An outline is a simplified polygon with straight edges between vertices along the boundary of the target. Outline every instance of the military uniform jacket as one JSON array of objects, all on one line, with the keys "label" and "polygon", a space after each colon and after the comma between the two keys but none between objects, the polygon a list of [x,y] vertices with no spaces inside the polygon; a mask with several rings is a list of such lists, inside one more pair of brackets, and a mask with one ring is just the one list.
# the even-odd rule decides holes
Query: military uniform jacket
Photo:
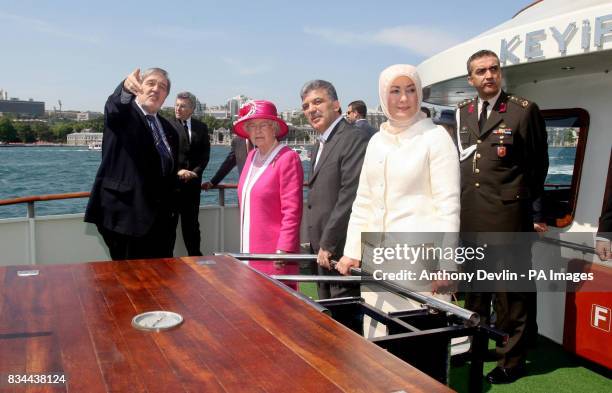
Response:
[{"label": "military uniform jacket", "polygon": [[463,151],[474,145],[475,151],[461,162],[461,232],[508,232],[533,231],[533,221],[542,221],[541,199],[548,167],[547,135],[544,120],[536,104],[519,97],[509,95],[502,91],[487,120],[483,130],[478,129],[478,98],[467,100],[459,104],[459,121],[456,138]]}]

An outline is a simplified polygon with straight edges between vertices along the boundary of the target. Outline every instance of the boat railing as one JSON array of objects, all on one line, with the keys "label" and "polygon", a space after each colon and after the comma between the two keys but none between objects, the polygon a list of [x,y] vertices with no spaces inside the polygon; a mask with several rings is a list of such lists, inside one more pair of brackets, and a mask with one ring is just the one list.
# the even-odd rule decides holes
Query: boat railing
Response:
[{"label": "boat railing", "polygon": [[[0,206],[19,204],[27,204],[27,213],[26,218],[32,218],[36,217],[35,206],[36,201],[37,202],[82,198],[87,198],[90,196],[90,192],[75,192],[71,193],[63,193],[28,196],[0,200]],[[225,190],[230,189],[236,189],[238,184],[219,184],[210,188],[218,191],[218,206],[225,206],[225,201],[226,195]]]},{"label": "boat railing", "polygon": [[[0,220],[0,248],[3,252],[3,256],[0,260],[0,266],[7,265],[40,264],[72,263],[86,261],[109,260],[108,251],[94,224],[84,223],[82,211],[71,214],[54,214],[37,216],[36,208],[40,202],[90,197],[90,192],[74,192],[70,193],[25,196],[17,198],[0,200],[0,206],[23,204],[27,205],[27,217],[7,217]],[[227,190],[237,189],[237,184],[220,184],[208,190],[217,190],[218,202],[203,203],[199,211],[199,219],[205,234],[202,238],[202,252],[209,253],[220,251],[229,252],[238,250],[240,246],[240,238],[238,228],[239,212],[234,195],[228,194]],[[179,225],[176,235],[175,255],[187,255],[182,239],[182,231]],[[304,219],[300,229],[300,239],[305,241],[308,233]]]}]

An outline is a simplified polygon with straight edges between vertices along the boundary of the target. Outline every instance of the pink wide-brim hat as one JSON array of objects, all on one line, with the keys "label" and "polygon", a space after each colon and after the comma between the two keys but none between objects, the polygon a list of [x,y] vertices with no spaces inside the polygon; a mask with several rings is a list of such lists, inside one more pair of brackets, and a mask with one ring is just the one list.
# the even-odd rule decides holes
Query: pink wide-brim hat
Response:
[{"label": "pink wide-brim hat", "polygon": [[288,132],[288,126],[282,119],[278,117],[276,107],[272,102],[264,100],[252,100],[245,103],[240,109],[238,114],[239,116],[238,120],[234,122],[233,127],[234,132],[239,136],[243,138],[249,138],[249,135],[244,126],[247,121],[257,119],[266,119],[275,121],[279,126],[279,132],[276,139],[282,139]]}]

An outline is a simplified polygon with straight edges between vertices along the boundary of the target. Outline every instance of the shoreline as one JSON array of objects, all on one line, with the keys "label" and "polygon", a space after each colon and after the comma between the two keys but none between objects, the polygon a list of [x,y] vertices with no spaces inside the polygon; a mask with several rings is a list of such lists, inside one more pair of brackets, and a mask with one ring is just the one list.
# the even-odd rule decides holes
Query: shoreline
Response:
[{"label": "shoreline", "polygon": [[[5,147],[9,148],[22,147],[64,147],[87,148],[89,145],[74,145],[62,143],[0,143],[0,148]],[[287,143],[287,145],[294,146],[301,146],[308,145],[308,142],[304,143],[302,142],[294,143]],[[211,147],[230,147],[230,144],[211,144]]]}]

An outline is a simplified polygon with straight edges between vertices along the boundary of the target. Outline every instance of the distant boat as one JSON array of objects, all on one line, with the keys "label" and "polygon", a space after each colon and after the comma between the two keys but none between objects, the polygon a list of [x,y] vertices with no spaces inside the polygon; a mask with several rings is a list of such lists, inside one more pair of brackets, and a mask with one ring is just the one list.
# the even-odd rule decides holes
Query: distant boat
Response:
[{"label": "distant boat", "polygon": [[101,151],[102,149],[102,143],[100,142],[93,142],[88,145],[88,150],[95,151]]},{"label": "distant boat", "polygon": [[299,146],[292,147],[292,148],[299,156],[301,161],[306,161],[310,159],[309,154],[307,148]]}]

